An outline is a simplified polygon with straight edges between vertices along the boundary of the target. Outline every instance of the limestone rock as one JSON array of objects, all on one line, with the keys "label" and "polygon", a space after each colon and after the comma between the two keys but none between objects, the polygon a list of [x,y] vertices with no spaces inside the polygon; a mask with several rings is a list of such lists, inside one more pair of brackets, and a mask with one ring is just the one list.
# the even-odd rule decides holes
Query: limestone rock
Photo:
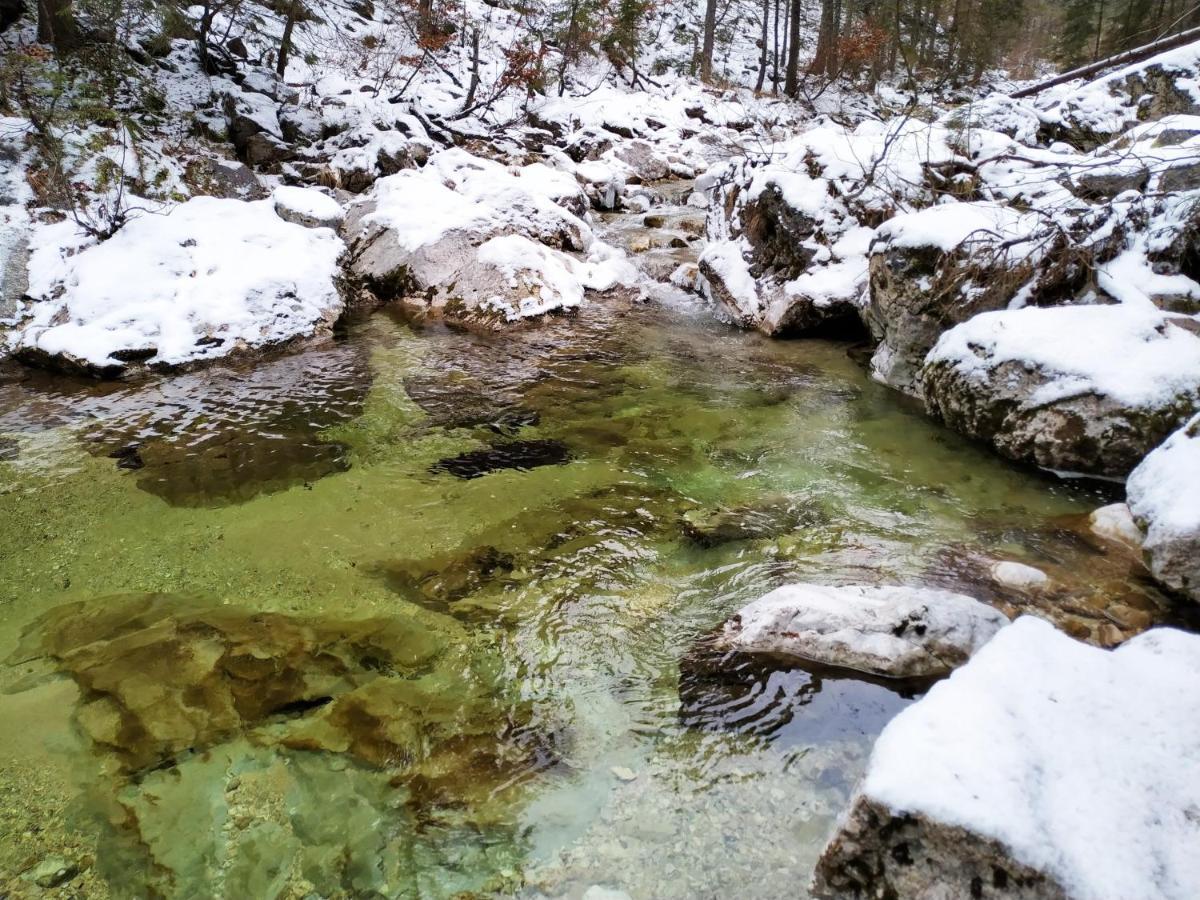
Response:
[{"label": "limestone rock", "polygon": [[854,670],[881,677],[920,678],[943,676],[964,662],[1008,621],[1000,612],[965,595],[929,588],[890,586],[857,586],[833,587],[811,584],[798,584],[781,587],[745,607],[725,625],[716,638],[717,648],[742,653],[765,654]]},{"label": "limestone rock", "polygon": [[1144,456],[1200,408],[1200,339],[1151,308],[1121,304],[1114,306],[1082,306],[1045,309],[1032,308],[983,314],[947,332],[931,352],[922,373],[923,394],[928,411],[965,435],[990,443],[1002,456],[1054,470],[1117,477],[1126,475]]},{"label": "limestone rock", "polygon": [[1169,588],[1200,603],[1200,416],[1197,416],[1147,456],[1130,475],[1127,486],[1129,508],[1135,521],[1146,533],[1143,550],[1151,574]]},{"label": "limestone rock", "polygon": [[878,738],[866,773],[816,868],[812,892],[822,898],[915,897],[943,900],[971,897],[1019,898],[1023,900],[1147,896],[1184,900],[1200,894],[1200,868],[1195,851],[1200,829],[1200,687],[1200,637],[1169,629],[1155,629],[1108,651],[1074,641],[1040,619],[1024,617],[1002,630],[963,667],[893,719]]}]

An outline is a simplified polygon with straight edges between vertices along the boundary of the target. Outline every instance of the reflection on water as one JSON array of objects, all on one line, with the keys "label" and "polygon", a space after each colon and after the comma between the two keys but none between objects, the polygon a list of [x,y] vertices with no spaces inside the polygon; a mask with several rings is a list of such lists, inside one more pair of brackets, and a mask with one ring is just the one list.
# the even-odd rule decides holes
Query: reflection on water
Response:
[{"label": "reflection on water", "polygon": [[[1102,498],[1011,467],[936,427],[894,394],[868,381],[840,344],[772,341],[726,329],[685,311],[612,302],[504,336],[413,328],[383,312],[354,323],[338,342],[265,361],[125,384],[86,384],[0,368],[0,548],[0,760],[0,893],[27,896],[37,863],[61,857],[75,867],[68,887],[83,896],[376,897],[520,896],[576,899],[596,885],[642,897],[795,897],[879,730],[913,695],[880,684],[787,667],[697,665],[699,642],[738,607],[788,580],[938,583],[974,593],[1011,613],[1031,609],[1094,641],[1134,632],[1172,613],[1127,556],[1080,536],[1082,516]],[[993,583],[988,569],[996,558],[1025,560],[1048,571],[1053,588],[1032,596]]]}]

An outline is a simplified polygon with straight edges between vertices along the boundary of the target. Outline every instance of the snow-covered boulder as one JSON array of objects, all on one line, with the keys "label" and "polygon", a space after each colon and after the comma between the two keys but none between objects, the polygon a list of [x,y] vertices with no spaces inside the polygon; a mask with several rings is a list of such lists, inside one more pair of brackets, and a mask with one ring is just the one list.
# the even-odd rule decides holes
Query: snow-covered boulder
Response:
[{"label": "snow-covered boulder", "polygon": [[1074,641],[1043,621],[1025,616],[1002,630],[965,665],[896,717],[881,733],[850,808],[816,866],[813,893],[826,898],[901,897],[947,898],[998,897],[1046,900],[1144,897],[1183,900],[1200,896],[1200,654],[1200,637],[1169,629],[1154,629],[1109,652]]},{"label": "snow-covered boulder", "polygon": [[1134,469],[1127,482],[1128,505],[1135,520],[1145,531],[1143,550],[1150,571],[1160,582],[1200,603],[1200,416],[1197,416],[1153,451]]},{"label": "snow-covered boulder", "polygon": [[350,208],[343,229],[350,247],[346,262],[350,270],[381,300],[400,300],[421,314],[431,313],[462,321],[491,325],[576,306],[587,289],[605,290],[635,277],[629,264],[599,244],[585,261],[564,251],[587,251],[592,245],[590,226],[567,208],[586,209],[587,199],[571,174],[539,164],[513,168],[454,149],[435,156],[423,170],[401,173],[379,180],[369,194]]},{"label": "snow-covered boulder", "polygon": [[862,327],[860,313],[867,285],[868,254],[875,225],[892,215],[898,202],[929,203],[933,198],[926,188],[926,166],[944,163],[952,157],[943,127],[919,122],[882,123],[866,122],[852,130],[823,123],[806,130],[762,160],[737,162],[708,172],[697,181],[697,188],[711,190],[708,207],[708,247],[699,262],[707,293],[731,312],[737,324],[773,335],[792,335]]},{"label": "snow-covered boulder", "polygon": [[870,297],[866,318],[879,344],[870,365],[875,379],[908,393],[920,394],[919,373],[926,356],[943,332],[983,311],[1005,309],[1030,276],[1043,247],[1036,237],[1039,221],[1033,213],[1022,213],[1004,204],[982,203],[948,203],[892,218],[878,229],[871,248]]},{"label": "snow-covered boulder", "polygon": [[991,443],[1002,455],[1053,470],[1122,477],[1200,407],[1200,338],[1149,304],[1031,308],[984,313],[946,332],[930,353],[921,376],[927,411],[967,436]]},{"label": "snow-covered boulder", "polygon": [[965,595],[930,588],[894,586],[856,586],[834,587],[812,584],[796,584],[782,587],[749,604],[724,625],[715,640],[716,650],[775,656],[850,669],[881,677],[918,678],[942,676],[963,663],[1008,621],[999,611]]},{"label": "snow-covered boulder", "polygon": [[343,207],[329,195],[319,189],[289,186],[279,186],[274,190],[272,197],[276,213],[284,220],[308,228],[317,228],[321,227],[337,229],[345,217]]},{"label": "snow-covered boulder", "polygon": [[78,233],[70,220],[39,229],[30,263],[29,298],[6,337],[16,354],[32,363],[108,377],[121,375],[136,365],[169,368],[215,359],[235,352],[258,349],[328,332],[344,308],[337,281],[342,243],[331,230],[310,230],[278,218],[270,199],[249,202],[199,196],[176,207],[167,214],[142,214],[102,244]]},{"label": "snow-covered boulder", "polygon": [[1200,41],[1171,50],[1082,84],[1074,82],[1044,91],[1034,102],[1044,138],[1066,141],[1081,149],[1089,149],[1141,122],[1154,121],[1173,115],[1200,115]]}]

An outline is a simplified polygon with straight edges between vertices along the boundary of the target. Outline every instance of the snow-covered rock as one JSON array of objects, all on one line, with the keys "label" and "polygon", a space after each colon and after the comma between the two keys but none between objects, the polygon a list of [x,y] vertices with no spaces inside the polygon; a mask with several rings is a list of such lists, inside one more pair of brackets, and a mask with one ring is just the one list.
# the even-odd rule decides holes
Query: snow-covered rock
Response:
[{"label": "snow-covered rock", "polygon": [[724,625],[716,638],[717,649],[742,653],[765,654],[850,669],[877,676],[905,678],[942,676],[964,662],[1009,620],[998,611],[968,596],[930,588],[894,586],[856,586],[832,587],[813,584],[796,584],[782,587],[749,604]]},{"label": "snow-covered rock", "polygon": [[120,375],[135,365],[173,367],[217,358],[239,351],[259,349],[328,331],[344,309],[336,278],[342,243],[330,230],[310,230],[280,219],[269,199],[251,202],[199,196],[163,214],[142,214],[102,244],[78,233],[70,220],[39,229],[30,265],[29,296],[7,338],[16,354],[33,363],[106,376]]},{"label": "snow-covered rock", "polygon": [[1086,83],[1071,83],[1047,90],[1035,99],[1034,105],[1043,136],[1066,141],[1086,150],[1140,122],[1153,121],[1175,114],[1200,115],[1200,42],[1196,42],[1131,65]]},{"label": "snow-covered rock", "polygon": [[1003,456],[1054,470],[1108,476],[1124,476],[1152,449],[1200,408],[1200,338],[1148,304],[1030,308],[983,313],[945,333],[930,353],[921,376],[927,410],[963,434],[991,443]]},{"label": "snow-covered rock", "polygon": [[541,164],[513,168],[454,149],[435,156],[423,170],[393,175],[378,181],[368,196],[351,207],[343,229],[349,243],[348,266],[381,300],[401,300],[418,311],[484,324],[497,324],[577,306],[586,289],[604,290],[636,279],[636,273],[620,254],[599,245],[583,260],[565,251],[587,251],[594,243],[589,225],[570,210],[585,210],[588,203],[573,175]]},{"label": "snow-covered rock", "polygon": [[1128,504],[1134,519],[1145,531],[1143,550],[1150,571],[1160,582],[1200,603],[1200,416],[1197,416],[1148,455],[1132,472],[1127,483]]},{"label": "snow-covered rock", "polygon": [[1093,899],[1138,897],[1188,900],[1200,895],[1200,657],[1200,637],[1169,629],[1154,629],[1109,652],[1074,641],[1039,619],[1024,617],[1002,630],[967,663],[892,721],[881,734],[851,806],[822,855],[814,879],[814,892],[821,897],[996,897]]},{"label": "snow-covered rock", "polygon": [[288,186],[278,186],[272,194],[275,211],[282,219],[307,228],[323,227],[337,229],[345,217],[343,207],[333,198],[318,189]]},{"label": "snow-covered rock", "polygon": [[1090,514],[1088,522],[1092,532],[1103,539],[1125,546],[1137,552],[1141,551],[1144,537],[1137,525],[1127,504],[1123,503],[1113,503],[1097,509]]},{"label": "snow-covered rock", "polygon": [[898,202],[932,202],[925,186],[925,167],[952,159],[944,128],[920,122],[866,122],[851,130],[820,121],[760,160],[738,161],[698,178],[696,188],[713,190],[708,212],[708,246],[699,263],[710,296],[727,307],[738,324],[773,335],[802,334],[851,326],[861,328],[859,313],[867,284],[869,249],[875,224],[893,214]]},{"label": "snow-covered rock", "polygon": [[927,354],[945,331],[979,313],[1007,308],[1024,283],[1029,280],[1045,244],[1037,238],[1039,217],[994,202],[960,203],[952,202],[892,218],[878,229],[871,247],[870,294],[867,319],[879,343],[871,364],[873,378],[908,393],[920,394],[919,372]]}]

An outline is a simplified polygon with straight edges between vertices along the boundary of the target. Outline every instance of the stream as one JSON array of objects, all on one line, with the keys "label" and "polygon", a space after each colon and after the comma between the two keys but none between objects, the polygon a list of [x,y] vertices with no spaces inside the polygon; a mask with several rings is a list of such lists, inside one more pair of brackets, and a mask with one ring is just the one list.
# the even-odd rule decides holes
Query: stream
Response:
[{"label": "stream", "polygon": [[[0,369],[0,778],[0,895],[40,896],[28,873],[46,859],[65,861],[79,896],[444,898],[472,896],[677,898],[798,896],[882,726],[914,698],[881,685],[775,665],[716,673],[698,662],[697,643],[743,604],[788,581],[923,583],[964,590],[1013,613],[1033,608],[1083,637],[1114,621],[1134,628],[1169,618],[1165,599],[1123,558],[1087,535],[1086,514],[1111,498],[1100,489],[1013,467],[929,421],[916,405],[869,380],[844,343],[771,340],[724,326],[699,301],[672,290],[664,300],[594,300],[576,314],[491,336],[409,323],[389,309],[353,318],[336,340],[298,352],[132,383],[84,383],[10,366]],[[679,205],[676,191],[658,229],[631,213],[608,217],[604,227],[660,273],[695,260],[702,212]],[[995,559],[1023,560],[1050,573],[1056,590],[1027,597],[988,580]]]}]

